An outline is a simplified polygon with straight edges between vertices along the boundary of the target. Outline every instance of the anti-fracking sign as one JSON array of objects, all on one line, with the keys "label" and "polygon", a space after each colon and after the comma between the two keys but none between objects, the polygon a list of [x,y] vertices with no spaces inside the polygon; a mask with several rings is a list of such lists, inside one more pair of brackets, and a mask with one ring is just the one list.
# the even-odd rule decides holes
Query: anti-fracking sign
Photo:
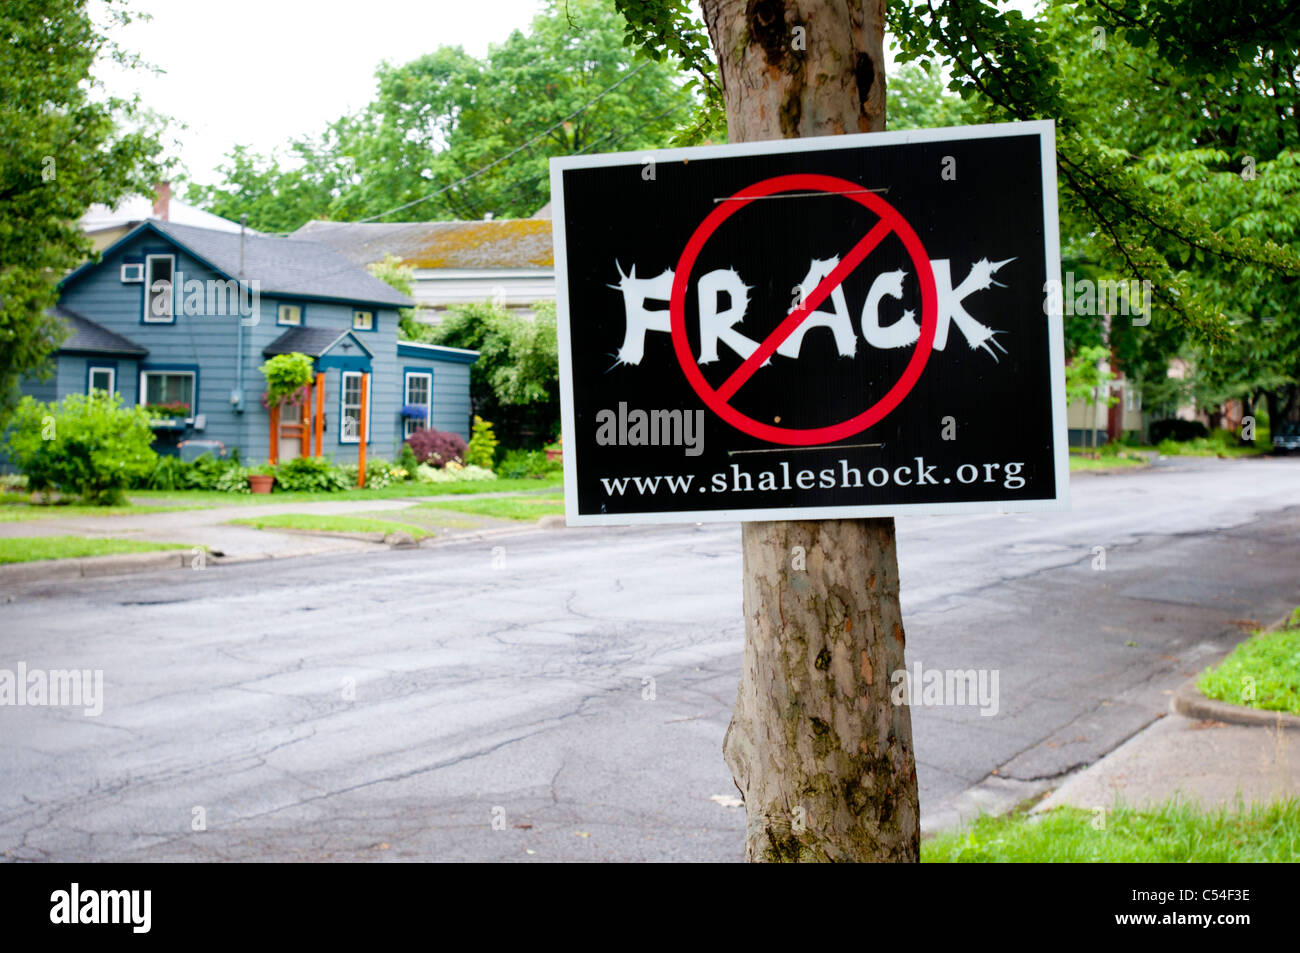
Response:
[{"label": "anti-fracking sign", "polygon": [[842,518],[926,513],[1027,511],[1065,507],[1068,485],[1062,321],[1060,311],[1060,270],[1053,124],[1044,121],[553,159],[551,165],[567,522],[573,524]]}]

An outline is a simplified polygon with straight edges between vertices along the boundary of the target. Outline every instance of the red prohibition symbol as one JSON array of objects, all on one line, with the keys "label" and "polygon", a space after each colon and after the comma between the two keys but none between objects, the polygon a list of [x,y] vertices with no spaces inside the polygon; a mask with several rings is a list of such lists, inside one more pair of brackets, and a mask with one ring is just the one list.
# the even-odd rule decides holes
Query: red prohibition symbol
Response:
[{"label": "red prohibition symbol", "polygon": [[[692,234],[677,264],[670,300],[670,326],[675,353],[689,383],[711,410],[736,429],[768,442],[794,446],[812,446],[849,438],[879,422],[897,407],[916,384],[930,356],[937,327],[937,293],[931,263],[917,235],[901,214],[884,200],[855,183],[835,177],[816,174],[792,174],[762,180],[735,193],[715,209]],[[702,248],[722,223],[756,199],[798,189],[842,196],[874,212],[880,220],[733,373],[715,390],[705,379],[693,357],[686,334],[685,299],[690,276]],[[916,269],[922,296],[921,332],[911,358],[899,380],[877,402],[858,415],[827,426],[802,429],[776,426],[757,421],[734,408],[729,401],[751,376],[877,246],[892,233],[899,238]]]}]

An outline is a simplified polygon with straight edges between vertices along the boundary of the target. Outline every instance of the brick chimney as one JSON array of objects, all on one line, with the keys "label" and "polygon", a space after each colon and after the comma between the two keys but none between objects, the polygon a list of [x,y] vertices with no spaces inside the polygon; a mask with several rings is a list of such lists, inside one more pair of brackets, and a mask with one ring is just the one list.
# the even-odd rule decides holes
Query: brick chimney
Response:
[{"label": "brick chimney", "polygon": [[170,181],[164,181],[158,183],[155,187],[156,196],[153,206],[153,215],[156,217],[165,221],[169,220],[169,207],[171,195]]}]

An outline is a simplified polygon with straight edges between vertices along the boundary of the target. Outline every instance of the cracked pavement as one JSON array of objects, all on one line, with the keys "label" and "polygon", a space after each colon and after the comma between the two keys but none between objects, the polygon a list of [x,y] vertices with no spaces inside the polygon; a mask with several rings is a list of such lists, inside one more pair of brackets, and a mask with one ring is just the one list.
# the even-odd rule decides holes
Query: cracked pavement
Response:
[{"label": "cracked pavement", "polygon": [[[0,667],[103,669],[104,714],[87,718],[79,708],[0,707],[0,856],[10,860],[739,860],[743,847],[744,811],[724,805],[735,792],[720,752],[741,666],[740,543],[736,525],[540,531],[414,550],[370,551],[119,577],[14,586],[0,592]],[[999,712],[988,718],[975,707],[912,708],[923,817],[936,818],[967,789],[986,780],[1049,781],[1096,760],[1167,711],[1168,692],[1238,642],[1248,624],[1268,624],[1300,601],[1300,458],[1177,461],[1147,471],[1075,477],[1071,513],[900,519],[898,532],[909,667],[999,670]],[[1105,547],[1106,571],[1092,569],[1096,546]]]}]

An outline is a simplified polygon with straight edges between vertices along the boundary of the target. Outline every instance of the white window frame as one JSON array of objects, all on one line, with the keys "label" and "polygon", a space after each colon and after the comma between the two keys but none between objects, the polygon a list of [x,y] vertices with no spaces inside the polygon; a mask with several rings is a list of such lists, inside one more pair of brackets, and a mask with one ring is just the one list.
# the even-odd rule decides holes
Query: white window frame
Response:
[{"label": "white window frame", "polygon": [[[302,306],[298,304],[288,303],[281,303],[277,305],[276,318],[277,316],[277,326],[281,326],[298,327],[302,326]],[[297,314],[297,319],[293,321],[284,320],[283,315],[285,309],[290,308],[295,310]]]},{"label": "white window frame", "polygon": [[[116,392],[116,368],[109,366],[90,365],[88,369],[87,384],[87,394],[96,389],[104,390],[110,395]],[[109,376],[109,386],[106,388],[95,388],[93,383],[96,373],[107,373]]]},{"label": "white window frame", "polygon": [[[413,403],[410,399],[409,386],[412,378],[424,378],[427,382],[427,399],[424,403],[426,415],[423,427],[431,427],[433,371],[412,371],[405,373],[403,385],[403,406]],[[403,439],[409,437],[419,424],[409,418],[403,418]]]},{"label": "white window frame", "polygon": [[[351,405],[345,403],[347,392],[347,381],[349,377],[363,378],[366,372],[358,371],[340,371],[339,400],[339,442],[343,444],[360,444],[359,434],[348,437],[345,429],[346,409],[355,408],[359,415],[360,407],[359,403]],[[373,442],[373,429],[374,377],[370,374],[370,391],[367,402],[366,415],[367,445]]]},{"label": "white window frame", "polygon": [[120,267],[120,278],[122,283],[142,283],[144,279],[144,264],[139,262],[133,263],[123,263]]},{"label": "white window frame", "polygon": [[[146,256],[144,272],[143,319],[144,323],[175,323],[176,269],[175,256],[171,254],[153,254]],[[162,259],[169,260],[171,267],[171,299],[168,314],[164,317],[155,316],[152,311],[152,288],[154,284],[153,271],[153,262]]]},{"label": "white window frame", "polygon": [[191,390],[190,415],[185,419],[187,423],[192,423],[197,409],[197,376],[194,371],[158,369],[141,370],[139,379],[138,404],[146,407],[149,403],[147,396],[147,379],[149,375],[164,376],[187,376],[191,378]]},{"label": "white window frame", "polygon": [[[361,310],[353,310],[352,326],[353,330],[370,331],[374,330],[375,324],[375,316],[373,311]],[[358,317],[362,315],[367,316],[369,320],[367,324],[363,326],[358,324]]]}]

